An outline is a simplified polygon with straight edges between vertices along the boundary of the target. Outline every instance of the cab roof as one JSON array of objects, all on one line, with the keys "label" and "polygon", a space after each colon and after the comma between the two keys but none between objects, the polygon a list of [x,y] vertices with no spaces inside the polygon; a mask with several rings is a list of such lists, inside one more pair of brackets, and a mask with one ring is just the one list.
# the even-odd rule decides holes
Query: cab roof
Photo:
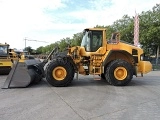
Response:
[{"label": "cab roof", "polygon": [[91,30],[102,31],[106,31],[106,28],[87,28],[83,30]]}]

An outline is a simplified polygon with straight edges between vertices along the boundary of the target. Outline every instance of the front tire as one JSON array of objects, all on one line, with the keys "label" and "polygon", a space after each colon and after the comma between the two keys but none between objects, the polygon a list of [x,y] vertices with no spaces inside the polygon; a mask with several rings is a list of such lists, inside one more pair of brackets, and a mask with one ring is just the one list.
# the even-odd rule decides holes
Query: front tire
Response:
[{"label": "front tire", "polygon": [[132,80],[133,76],[133,70],[131,64],[123,60],[119,59],[117,60],[115,60],[110,63],[107,67],[105,73],[106,80],[110,83],[108,84],[111,84],[117,86],[124,86],[126,85]]},{"label": "front tire", "polygon": [[52,86],[59,87],[67,86],[72,82],[74,75],[75,72],[73,66],[69,61],[65,62],[63,62],[56,60],[51,61],[47,66],[46,69],[45,73],[46,71],[46,79],[50,85],[51,84]]}]

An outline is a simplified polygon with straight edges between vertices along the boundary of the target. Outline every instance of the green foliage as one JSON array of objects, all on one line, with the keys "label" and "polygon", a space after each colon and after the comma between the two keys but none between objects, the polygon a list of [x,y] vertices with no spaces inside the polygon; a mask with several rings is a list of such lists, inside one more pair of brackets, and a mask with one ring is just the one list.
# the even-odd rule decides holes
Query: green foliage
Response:
[{"label": "green foliage", "polygon": [[114,30],[118,32],[119,31],[121,35],[121,40],[123,40],[130,43],[133,43],[134,26],[133,23],[134,25],[133,18],[131,18],[127,15],[125,15],[121,18],[123,19],[118,20],[115,22],[114,22],[113,26]]},{"label": "green foliage", "polygon": [[33,49],[29,46],[25,48],[25,51],[28,51],[29,54],[32,54]]},{"label": "green foliage", "polygon": [[[141,45],[142,43],[143,48],[145,51],[145,52],[149,54],[152,50],[152,53],[156,53],[155,52],[158,46],[160,46],[160,34],[159,36],[160,30],[160,4],[158,4],[152,8],[153,9],[145,12],[143,11],[139,16],[139,41]],[[108,26],[101,26],[97,25],[96,27],[105,28],[107,28],[107,38],[111,38],[110,37],[113,32],[120,32],[121,36],[121,40],[128,42],[133,44],[134,32],[134,17],[129,17],[128,15],[124,15],[121,19],[115,21],[112,25]],[[150,48],[150,50],[147,49]]]},{"label": "green foliage", "polygon": [[45,47],[41,46],[40,47],[36,49],[36,51],[38,54],[42,54],[43,52],[42,51],[44,50],[41,50]]},{"label": "green foliage", "polygon": [[42,46],[38,48],[37,47],[37,51],[36,49],[37,53],[42,54],[47,54],[51,52],[54,48],[58,46],[60,49],[60,51],[64,51],[67,50],[68,45],[69,46],[80,46],[82,39],[82,32],[79,33],[75,34],[74,34],[72,39],[68,37],[66,38],[61,39],[61,40],[56,42],[44,47]]},{"label": "green foliage", "polygon": [[[153,49],[158,48],[156,47],[160,46],[160,34],[159,36],[160,30],[160,4],[156,4],[151,10],[144,12],[144,11],[140,14],[139,15],[139,33],[140,31],[139,40],[141,44],[142,44],[145,51],[145,52],[149,52],[148,48],[152,49],[154,51]],[[121,40],[131,43],[133,43],[134,33],[134,18],[133,16],[131,17],[127,15],[124,15],[121,19],[117,20],[111,25],[105,26],[104,24],[103,26],[97,25],[94,27],[101,28],[105,28],[107,29],[107,33],[106,34],[107,38],[105,39],[110,39],[113,32],[120,32],[121,36]],[[73,35],[73,38],[69,38],[69,37],[61,39],[60,41],[53,43],[50,45],[43,47],[42,46],[38,48],[37,47],[37,52],[40,53],[49,53],[55,46],[59,46],[60,50],[62,51],[66,50],[67,46],[78,46],[81,44],[82,36],[82,32],[81,32]]]},{"label": "green foliage", "polygon": [[68,46],[70,43],[71,39],[69,38],[65,38],[61,39],[61,40],[59,44],[60,51],[65,51]]},{"label": "green foliage", "polygon": [[140,16],[140,37],[141,43],[143,46],[146,52],[150,52],[148,50],[148,48],[152,49],[152,51],[155,51],[155,48],[156,50],[159,45],[160,47],[160,34],[159,36],[160,30],[160,4],[158,4],[152,8],[153,9],[146,12],[142,12],[142,14]]},{"label": "green foliage", "polygon": [[82,39],[83,35],[83,33],[81,32],[76,34],[75,35],[74,33],[73,38],[71,42],[71,46],[80,46],[81,44]]}]

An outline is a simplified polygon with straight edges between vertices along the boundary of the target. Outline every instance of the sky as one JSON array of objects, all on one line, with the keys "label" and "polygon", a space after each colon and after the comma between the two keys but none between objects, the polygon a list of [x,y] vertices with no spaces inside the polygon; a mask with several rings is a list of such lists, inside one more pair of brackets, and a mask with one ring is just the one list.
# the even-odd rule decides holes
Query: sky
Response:
[{"label": "sky", "polygon": [[[45,46],[60,40],[64,38],[68,37],[72,38],[73,34],[81,32],[86,28],[91,28],[97,25],[111,25],[115,21],[122,18],[123,15],[135,16],[135,11],[140,14],[143,11],[147,11],[152,9],[152,7],[159,3],[159,0],[0,0],[0,43],[6,43],[10,44],[10,48],[22,49],[29,46],[34,49],[36,49],[41,46]],[[26,43],[25,41],[26,38]]]}]

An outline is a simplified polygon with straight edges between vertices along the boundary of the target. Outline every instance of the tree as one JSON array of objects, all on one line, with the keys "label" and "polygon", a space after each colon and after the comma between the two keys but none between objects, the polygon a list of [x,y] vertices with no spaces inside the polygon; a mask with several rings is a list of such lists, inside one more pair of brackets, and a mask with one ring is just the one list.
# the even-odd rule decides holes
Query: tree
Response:
[{"label": "tree", "polygon": [[[158,61],[159,50],[160,42],[160,34],[159,36],[160,30],[160,4],[155,4],[157,5],[153,7],[152,10],[150,10],[146,12],[142,12],[141,16],[140,17],[140,35],[141,43],[143,46],[146,52],[149,52],[148,48],[149,48],[153,51],[157,50],[157,53],[154,53],[157,58]],[[152,53],[147,53],[150,54]]]},{"label": "tree", "polygon": [[26,52],[27,50],[29,54],[32,54],[33,49],[29,46],[25,48]]},{"label": "tree", "polygon": [[71,39],[68,37],[66,38],[61,39],[60,43],[59,44],[60,51],[66,51],[66,49],[71,43]]},{"label": "tree", "polygon": [[83,33],[81,32],[79,33],[77,33],[73,35],[73,39],[71,41],[71,46],[80,46],[81,44],[82,39],[83,35]]},{"label": "tree", "polygon": [[[151,10],[144,12],[144,11],[140,14],[139,15],[139,33],[139,41],[142,45],[145,52],[145,53],[150,54],[151,51],[157,51],[156,55],[158,59],[160,43],[160,34],[159,36],[160,30],[160,4],[156,4]],[[94,27],[101,28],[106,28],[107,30],[107,34],[106,32],[107,39],[110,39],[112,33],[115,32],[120,32],[121,38],[121,40],[131,43],[133,43],[134,35],[134,18],[133,16],[131,17],[127,15],[124,15],[121,19],[117,20],[111,25],[106,26],[104,25],[97,25]],[[61,39],[61,40],[54,43],[50,45],[36,49],[39,51],[41,51],[41,53],[47,53],[53,49],[54,47],[58,45],[59,46],[61,51],[64,51],[65,49],[68,45],[73,46],[79,46],[81,42],[83,34],[82,35],[82,32],[74,34],[72,39],[68,37],[66,38]],[[150,50],[148,49],[149,47],[150,49]]]},{"label": "tree", "polygon": [[42,51],[42,49],[45,47],[41,46],[40,47],[36,49],[36,51],[38,54],[42,54],[43,49]]},{"label": "tree", "polygon": [[121,18],[123,19],[120,19],[114,22],[112,26],[111,26],[113,31],[118,32],[120,32],[121,38],[121,40],[131,43],[133,43],[133,39],[134,33],[133,35],[134,27],[133,18],[132,18],[127,15],[125,15]]},{"label": "tree", "polygon": [[102,26],[96,25],[96,28],[106,28],[107,30],[107,34],[106,32],[107,39],[110,39],[112,34],[112,33],[116,32],[120,32],[121,38],[121,40],[128,42],[133,43],[133,26],[134,28],[133,23],[133,18],[129,17],[128,15],[124,15],[121,19],[117,20],[111,25],[106,26]]}]

